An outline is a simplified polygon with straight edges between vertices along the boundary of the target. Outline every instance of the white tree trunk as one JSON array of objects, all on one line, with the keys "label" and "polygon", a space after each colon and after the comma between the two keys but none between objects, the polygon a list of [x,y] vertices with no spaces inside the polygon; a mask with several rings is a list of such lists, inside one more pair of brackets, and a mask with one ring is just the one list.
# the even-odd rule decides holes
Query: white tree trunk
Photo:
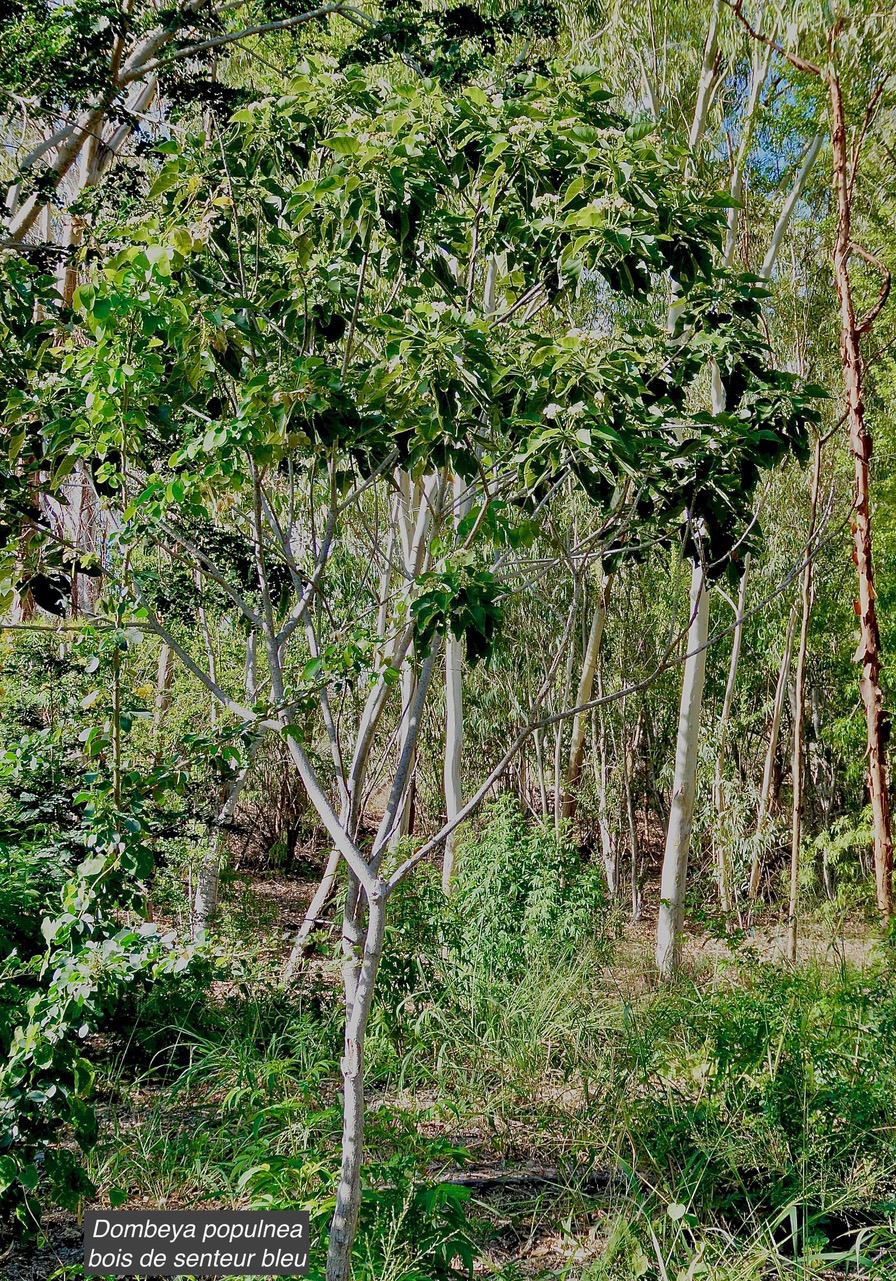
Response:
[{"label": "white tree trunk", "polygon": [[685,662],[676,747],[674,778],[661,879],[661,898],[657,930],[656,963],[662,979],[668,979],[674,976],[680,964],[686,878],[695,800],[699,730],[705,674],[709,619],[709,602],[702,567],[696,563],[693,569],[690,598],[691,618],[687,641],[688,655]]},{"label": "white tree trunk", "polygon": [[[462,776],[463,714],[462,663],[461,642],[449,634],[445,640],[446,714],[444,768],[444,789],[447,821],[452,821],[461,810],[463,803]],[[450,891],[454,869],[457,831],[456,828],[445,841],[442,870],[442,888],[447,895]]]},{"label": "white tree trunk", "polygon": [[343,967],[346,1013],[344,1051],[341,1063],[343,1083],[343,1123],[341,1173],[336,1195],[336,1206],[330,1227],[326,1275],[327,1281],[349,1281],[352,1274],[351,1257],[361,1199],[361,1173],[363,1153],[365,1098],[364,1085],[364,1040],[383,946],[385,901],[380,897],[373,897],[369,902],[367,927],[363,934],[363,951],[348,959]]},{"label": "white tree trunk", "polygon": [[802,194],[805,185],[819,152],[822,142],[822,135],[815,135],[808,146],[803,162],[783,206],[775,227],[761,270],[761,276],[766,280],[770,279],[774,266],[795,207]]},{"label": "white tree trunk", "polygon": [[704,45],[704,51],[694,114],[689,134],[688,151],[693,155],[698,148],[704,134],[717,73],[716,62],[718,51],[718,31],[720,10],[722,0],[714,0]]}]

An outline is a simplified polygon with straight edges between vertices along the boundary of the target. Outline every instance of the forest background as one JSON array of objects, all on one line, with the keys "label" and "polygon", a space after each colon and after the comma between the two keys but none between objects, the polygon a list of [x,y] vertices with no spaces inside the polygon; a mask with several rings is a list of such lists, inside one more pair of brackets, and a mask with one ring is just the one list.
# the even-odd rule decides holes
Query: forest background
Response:
[{"label": "forest background", "polygon": [[313,1223],[312,1276],[427,1281],[454,1276],[723,1279],[893,1274],[896,1148],[889,696],[896,627],[893,260],[894,16],[867,3],[400,4],[178,3],[16,0],[2,15],[3,171],[0,720],[0,1202],[11,1278],[78,1277],[77,1217],[85,1206],[309,1207]]}]

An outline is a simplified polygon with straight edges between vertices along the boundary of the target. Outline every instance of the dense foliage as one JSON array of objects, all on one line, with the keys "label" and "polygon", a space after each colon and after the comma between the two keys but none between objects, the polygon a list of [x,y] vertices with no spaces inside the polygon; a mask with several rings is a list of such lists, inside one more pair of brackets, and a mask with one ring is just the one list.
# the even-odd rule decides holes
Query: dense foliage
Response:
[{"label": "dense foliage", "polygon": [[0,1257],[74,1281],[59,1233],[88,1205],[307,1206],[313,1219],[311,1276],[336,1281],[446,1281],[456,1277],[761,1281],[768,1277],[889,1276],[896,1247],[892,878],[887,762],[894,616],[892,227],[893,19],[863,3],[555,5],[547,1],[303,6],[288,0],[60,3],[19,0],[0,15],[5,221],[0,263]]}]

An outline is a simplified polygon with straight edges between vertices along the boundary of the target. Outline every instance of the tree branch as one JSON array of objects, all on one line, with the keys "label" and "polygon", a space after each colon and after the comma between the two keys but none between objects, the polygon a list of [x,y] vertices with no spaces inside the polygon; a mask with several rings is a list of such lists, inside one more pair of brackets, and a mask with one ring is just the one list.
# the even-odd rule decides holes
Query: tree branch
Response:
[{"label": "tree branch", "polygon": [[[157,70],[181,59],[193,57],[199,53],[254,36],[289,29],[330,14],[338,14],[359,26],[367,27],[374,24],[373,19],[348,5],[336,3],[282,19],[227,33],[177,49],[164,58],[157,58],[130,73],[130,80]],[[123,76],[122,83],[128,82]]]},{"label": "tree branch", "polygon": [[855,242],[851,242],[850,250],[879,271],[883,279],[879,297],[868,313],[856,326],[856,334],[863,335],[870,331],[874,322],[888,301],[891,288],[891,275],[889,270],[881,260],[864,249]]},{"label": "tree branch", "polygon": [[796,54],[787,50],[779,43],[771,38],[764,35],[753,27],[742,11],[743,0],[723,0],[728,8],[733,12],[749,35],[786,59],[797,69],[806,73],[827,79],[821,68]]}]

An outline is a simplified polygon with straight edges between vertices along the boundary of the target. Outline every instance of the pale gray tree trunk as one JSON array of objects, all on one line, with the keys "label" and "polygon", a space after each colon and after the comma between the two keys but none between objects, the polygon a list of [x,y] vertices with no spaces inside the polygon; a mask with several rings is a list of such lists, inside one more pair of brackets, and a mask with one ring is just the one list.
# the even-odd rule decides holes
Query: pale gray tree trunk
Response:
[{"label": "pale gray tree trunk", "polygon": [[687,870],[696,791],[697,763],[700,720],[705,674],[709,619],[709,601],[702,567],[695,563],[692,573],[690,598],[691,620],[687,640],[688,655],[685,662],[676,745],[674,777],[662,871],[656,951],[656,965],[663,980],[673,977],[680,965]]},{"label": "pale gray tree trunk", "polygon": [[204,855],[197,872],[191,927],[192,936],[195,940],[210,927],[218,907],[220,886],[220,872],[226,853],[227,845],[226,832],[231,823],[241,794],[250,772],[251,764],[247,762],[227,787],[225,800],[214,821],[211,849]]},{"label": "pale gray tree trunk", "polygon": [[777,220],[761,270],[761,275],[766,281],[770,278],[794,210],[801,196],[821,148],[822,135],[815,135],[810,142],[805,154],[800,168],[796,176]]},{"label": "pale gray tree trunk", "polygon": [[[336,1206],[330,1227],[326,1273],[327,1281],[350,1281],[352,1246],[356,1232],[361,1196],[360,1183],[363,1154],[365,1108],[364,1069],[364,1042],[382,950],[385,925],[385,897],[379,885],[368,897],[368,919],[363,938],[363,950],[359,952],[360,944],[354,942],[343,966],[347,1013],[341,1066],[343,1085],[343,1127],[341,1172],[336,1194]],[[358,936],[357,913],[350,912],[347,923],[353,936]]]},{"label": "pale gray tree trunk", "polygon": [[694,114],[689,134],[688,149],[692,155],[696,152],[704,134],[713,92],[715,88],[717,73],[718,37],[719,18],[722,0],[714,0],[704,45],[704,51]]},{"label": "pale gray tree trunk", "polygon": [[[445,693],[446,715],[443,767],[443,784],[447,821],[452,822],[463,806],[463,783],[462,768],[464,721],[463,690],[463,654],[462,641],[454,637],[449,630],[445,638]],[[442,889],[446,895],[450,893],[455,863],[455,851],[459,833],[456,827],[451,831],[444,844],[442,864]],[[455,476],[453,482],[455,525],[468,514],[472,505],[472,490],[461,477]],[[484,284],[484,311],[487,316],[494,311],[497,273],[497,261],[491,257],[486,268]],[[520,791],[524,791],[524,771],[521,765]],[[471,267],[475,273],[475,261]]]},{"label": "pale gray tree trunk", "polygon": [[[461,642],[449,634],[445,643],[445,744],[443,778],[447,821],[452,821],[460,811],[463,805],[462,770],[463,724],[462,648]],[[454,871],[457,832],[456,828],[445,842],[442,867],[442,888],[445,894],[450,893]]]}]

